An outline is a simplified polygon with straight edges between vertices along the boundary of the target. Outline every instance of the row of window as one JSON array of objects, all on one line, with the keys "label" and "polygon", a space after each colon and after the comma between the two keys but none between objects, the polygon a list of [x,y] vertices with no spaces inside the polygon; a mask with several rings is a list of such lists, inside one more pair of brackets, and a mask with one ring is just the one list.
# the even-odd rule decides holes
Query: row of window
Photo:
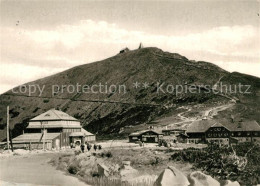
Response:
[{"label": "row of window", "polygon": [[81,128],[75,128],[77,129],[73,128],[67,128],[63,129],[63,132],[81,132]]},{"label": "row of window", "polygon": [[[217,132],[219,133],[207,133],[207,137],[228,137],[229,134],[227,132],[223,133]],[[237,136],[251,136],[251,132],[232,132],[230,133],[232,137]],[[259,136],[260,134],[259,132],[252,132],[252,136]]]},{"label": "row of window", "polygon": [[[70,124],[76,122],[74,121],[66,121],[67,124]],[[42,121],[41,124],[48,124],[48,121]],[[54,121],[49,121],[52,122]]]},{"label": "row of window", "polygon": [[228,137],[228,133],[208,133],[207,136],[210,137]]},{"label": "row of window", "polygon": [[[231,136],[236,136],[234,135],[238,136],[242,136],[243,133],[241,132],[233,132],[232,131]],[[252,132],[253,137],[254,136],[258,136],[259,134],[259,132]],[[246,132],[246,135],[249,136],[252,134],[250,132]]]}]

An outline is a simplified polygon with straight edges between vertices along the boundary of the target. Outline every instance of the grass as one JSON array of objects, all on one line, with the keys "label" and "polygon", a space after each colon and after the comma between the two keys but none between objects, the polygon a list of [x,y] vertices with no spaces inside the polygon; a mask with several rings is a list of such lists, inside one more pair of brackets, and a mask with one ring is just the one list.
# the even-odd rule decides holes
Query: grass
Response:
[{"label": "grass", "polygon": [[175,161],[188,162],[192,164],[195,169],[200,169],[204,172],[214,177],[219,180],[227,180],[238,181],[242,185],[256,185],[260,183],[260,166],[255,162],[258,162],[260,158],[259,152],[260,146],[256,144],[245,143],[241,143],[233,147],[220,147],[216,145],[210,145],[206,148],[200,149],[189,148],[182,151],[176,152],[172,154],[171,159]]},{"label": "grass", "polygon": [[[140,185],[145,186],[152,185],[155,180],[156,176],[160,174],[168,165],[173,165],[180,169],[188,167],[187,163],[183,164],[175,163],[170,160],[171,153],[164,153],[168,149],[161,150],[145,148],[127,149],[121,149],[117,149],[107,150],[98,151],[91,154],[87,153],[76,155],[72,153],[70,154],[62,154],[58,157],[51,160],[51,163],[59,169],[73,175],[75,175],[88,184],[93,185],[99,185],[118,186],[116,185],[131,186],[129,185],[135,186]],[[121,169],[123,166],[123,161],[131,161],[131,166],[139,172],[138,178],[127,180],[131,182],[124,181],[119,178],[121,178],[117,168],[115,170],[112,174],[109,178],[103,177],[98,174],[97,166],[97,162],[102,162],[108,165],[115,165],[115,167],[119,167]]]}]

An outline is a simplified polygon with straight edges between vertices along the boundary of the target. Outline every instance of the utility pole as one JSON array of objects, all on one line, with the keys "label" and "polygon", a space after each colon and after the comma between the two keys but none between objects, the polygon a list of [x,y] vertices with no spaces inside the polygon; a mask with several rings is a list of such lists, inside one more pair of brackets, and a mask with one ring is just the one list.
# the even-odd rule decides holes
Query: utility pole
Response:
[{"label": "utility pole", "polygon": [[45,128],[43,124],[43,150],[45,150]]},{"label": "utility pole", "polygon": [[9,151],[9,106],[7,106],[7,148]]}]

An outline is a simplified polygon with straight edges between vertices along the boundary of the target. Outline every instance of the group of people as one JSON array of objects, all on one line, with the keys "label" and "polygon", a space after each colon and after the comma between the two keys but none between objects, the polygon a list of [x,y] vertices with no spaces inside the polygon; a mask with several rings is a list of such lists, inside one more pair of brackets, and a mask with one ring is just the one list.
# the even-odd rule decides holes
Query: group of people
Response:
[{"label": "group of people", "polygon": [[[90,151],[92,147],[93,146],[89,143],[85,143],[87,144],[82,143],[80,147],[82,152],[84,153],[85,147],[86,146],[88,151]],[[94,143],[93,148],[96,152],[96,150],[101,150],[102,148],[102,146],[100,145],[95,144]]]},{"label": "group of people", "polygon": [[[70,144],[71,148],[79,148],[80,146],[81,151],[84,153],[86,147],[88,151],[90,151],[92,147],[93,146],[89,143],[87,141],[84,145],[84,143],[81,143],[81,146],[79,141],[78,140],[76,143],[72,143]],[[93,148],[96,152],[96,150],[101,150],[102,148],[102,146],[98,144],[94,144],[93,147]]]}]

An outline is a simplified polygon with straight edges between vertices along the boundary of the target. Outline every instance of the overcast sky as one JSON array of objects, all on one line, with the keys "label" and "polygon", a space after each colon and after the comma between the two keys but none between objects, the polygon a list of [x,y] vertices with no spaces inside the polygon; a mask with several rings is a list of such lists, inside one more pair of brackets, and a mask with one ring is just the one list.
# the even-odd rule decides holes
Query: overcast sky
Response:
[{"label": "overcast sky", "polygon": [[131,49],[136,49],[141,41],[145,47],[154,46],[170,52],[178,53],[190,59],[209,61],[231,72],[236,71],[260,77],[260,18],[259,1],[248,0],[240,1],[235,0],[217,1],[210,0],[206,1],[187,0],[181,1],[124,1],[49,1],[45,0],[39,1],[34,0],[30,1],[5,1],[1,0],[1,20],[0,25],[1,29],[0,42],[1,51],[0,66],[1,70],[0,79],[0,94],[17,85],[59,72],[77,65],[88,63],[110,57],[118,53],[120,49],[127,46]]}]

